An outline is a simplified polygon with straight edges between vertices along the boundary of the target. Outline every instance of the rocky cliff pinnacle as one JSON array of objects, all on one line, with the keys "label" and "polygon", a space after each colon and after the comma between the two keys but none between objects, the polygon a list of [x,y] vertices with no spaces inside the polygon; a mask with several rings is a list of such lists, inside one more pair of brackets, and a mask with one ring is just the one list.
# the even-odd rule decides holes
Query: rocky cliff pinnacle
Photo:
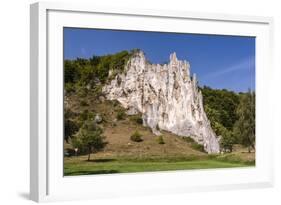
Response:
[{"label": "rocky cliff pinnacle", "polygon": [[127,114],[130,115],[141,113],[143,120],[143,125],[151,128],[154,134],[160,135],[162,130],[168,131],[180,136],[189,137],[193,138],[196,142],[203,145],[206,152],[211,153],[218,153],[220,149],[218,139],[211,127],[203,106],[203,98],[200,90],[198,90],[198,84],[196,75],[191,76],[190,65],[187,61],[178,60],[175,53],[170,54],[170,62],[164,65],[148,63],[142,50],[134,53],[128,62],[123,73],[119,73],[108,84],[103,87],[103,91],[109,100],[118,100],[123,107],[127,109]]}]

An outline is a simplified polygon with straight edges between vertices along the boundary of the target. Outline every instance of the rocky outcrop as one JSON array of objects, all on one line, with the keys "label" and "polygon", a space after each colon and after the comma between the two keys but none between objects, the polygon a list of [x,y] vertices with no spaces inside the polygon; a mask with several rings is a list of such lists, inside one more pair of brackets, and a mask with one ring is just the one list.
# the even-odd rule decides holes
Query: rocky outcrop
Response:
[{"label": "rocky outcrop", "polygon": [[219,144],[218,139],[211,127],[203,107],[203,102],[202,95],[197,86],[197,79],[195,73],[191,78],[190,65],[187,61],[178,60],[175,53],[171,54],[169,63],[162,65],[148,63],[143,52],[140,51],[133,54],[127,64],[123,73],[117,74],[113,80],[103,87],[103,91],[109,100],[118,100],[127,111],[127,114],[131,115],[141,113],[143,120],[143,125],[151,128],[156,135],[160,135],[161,130],[165,130],[180,136],[192,137],[197,143],[204,145],[205,152],[212,153],[219,153]]}]

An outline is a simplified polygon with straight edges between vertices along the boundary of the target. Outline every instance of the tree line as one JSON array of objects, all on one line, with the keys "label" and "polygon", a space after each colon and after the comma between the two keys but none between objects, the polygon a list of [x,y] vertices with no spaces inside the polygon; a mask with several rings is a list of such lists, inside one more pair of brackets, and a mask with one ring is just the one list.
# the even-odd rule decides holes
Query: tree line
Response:
[{"label": "tree line", "polygon": [[241,144],[247,147],[249,152],[255,149],[255,92],[250,90],[244,93],[237,93],[223,89],[221,90],[217,89],[213,89],[207,86],[200,88],[202,92],[204,108],[208,118],[215,133],[219,136],[221,136],[220,143],[222,150],[232,152],[233,146],[235,144]]}]

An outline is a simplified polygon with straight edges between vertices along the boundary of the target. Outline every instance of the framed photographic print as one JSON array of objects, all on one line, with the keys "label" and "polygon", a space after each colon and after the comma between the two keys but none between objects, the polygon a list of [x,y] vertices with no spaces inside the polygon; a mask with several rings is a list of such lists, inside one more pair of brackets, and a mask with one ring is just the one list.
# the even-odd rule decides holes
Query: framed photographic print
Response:
[{"label": "framed photographic print", "polygon": [[63,200],[180,192],[273,186],[272,137],[270,126],[271,113],[262,108],[270,106],[272,68],[271,64],[272,28],[272,19],[267,17],[238,16],[200,13],[127,9],[98,8],[93,5],[83,5],[52,3],[36,3],[31,6],[31,192],[31,199],[37,201]]}]

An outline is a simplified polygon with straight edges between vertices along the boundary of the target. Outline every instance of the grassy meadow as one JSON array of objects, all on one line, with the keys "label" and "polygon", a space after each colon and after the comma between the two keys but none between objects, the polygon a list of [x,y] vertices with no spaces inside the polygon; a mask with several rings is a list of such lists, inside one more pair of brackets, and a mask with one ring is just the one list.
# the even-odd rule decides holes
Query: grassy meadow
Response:
[{"label": "grassy meadow", "polygon": [[[162,158],[157,157],[153,158],[127,158],[123,157],[109,158],[101,158],[93,157],[93,159],[87,162],[87,156],[83,156],[71,157],[65,158],[64,169],[65,176],[83,175],[100,174],[126,173],[135,172],[145,172],[162,171],[185,170],[199,169],[222,168],[228,168],[243,167],[254,166],[255,164],[254,160],[248,160],[240,158],[238,153],[232,154],[204,156],[199,157],[195,156],[183,157],[176,156],[172,157]],[[249,153],[244,153],[244,157],[248,157]]]}]

